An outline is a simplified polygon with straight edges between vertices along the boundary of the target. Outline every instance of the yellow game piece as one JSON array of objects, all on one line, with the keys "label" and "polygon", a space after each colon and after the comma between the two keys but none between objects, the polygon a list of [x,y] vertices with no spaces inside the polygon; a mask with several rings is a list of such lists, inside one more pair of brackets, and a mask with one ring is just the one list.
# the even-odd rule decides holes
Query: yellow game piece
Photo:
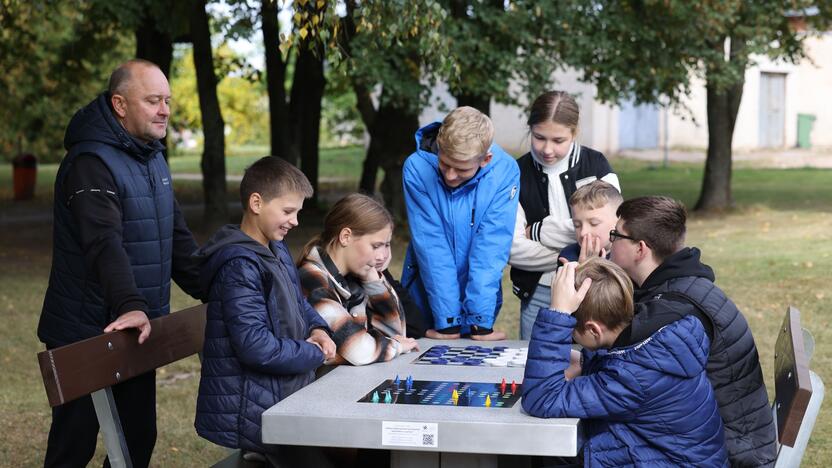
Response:
[{"label": "yellow game piece", "polygon": [[490,395],[487,395],[485,401],[485,407],[489,407],[491,406],[491,402]]},{"label": "yellow game piece", "polygon": [[451,397],[454,404],[456,405],[458,401],[459,395],[456,389],[454,388],[453,392]]}]

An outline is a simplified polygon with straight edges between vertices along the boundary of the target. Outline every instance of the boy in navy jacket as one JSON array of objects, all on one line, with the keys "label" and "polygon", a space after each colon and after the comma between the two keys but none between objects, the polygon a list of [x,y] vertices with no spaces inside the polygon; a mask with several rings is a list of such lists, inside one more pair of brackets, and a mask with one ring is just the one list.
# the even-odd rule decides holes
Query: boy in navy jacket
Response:
[{"label": "boy in navy jacket", "polygon": [[255,452],[274,452],[276,447],[263,447],[261,433],[261,415],[267,409],[314,380],[314,372],[325,360],[335,357],[335,348],[326,323],[305,299],[300,290],[297,271],[283,240],[285,235],[298,224],[297,217],[305,199],[312,195],[312,187],[304,175],[295,167],[279,158],[270,156],[259,160],[247,169],[239,188],[244,210],[242,224],[222,227],[197,254],[202,261],[202,282],[208,294],[208,310],[195,427],[200,436],[220,445]]},{"label": "boy in navy jacket", "polygon": [[[620,267],[602,258],[592,258],[580,266],[570,263],[559,269],[553,285],[551,310],[541,309],[533,328],[523,387],[522,407],[532,416],[585,418],[586,438],[584,453],[585,466],[728,466],[723,427],[712,389],[705,372],[710,342],[703,325],[696,317],[688,316],[669,324],[637,344],[619,347],[616,340],[633,318],[632,282]],[[570,365],[572,337],[583,346],[581,371]]]}]

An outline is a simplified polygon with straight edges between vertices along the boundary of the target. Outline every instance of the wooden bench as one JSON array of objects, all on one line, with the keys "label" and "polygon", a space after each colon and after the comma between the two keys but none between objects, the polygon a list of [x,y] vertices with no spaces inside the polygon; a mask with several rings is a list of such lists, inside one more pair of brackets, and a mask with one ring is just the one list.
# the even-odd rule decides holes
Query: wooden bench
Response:
[{"label": "wooden bench", "polygon": [[825,387],[820,377],[808,368],[814,348],[814,341],[810,333],[801,327],[799,311],[793,307],[789,307],[779,332],[775,347],[775,397],[772,409],[777,431],[778,453],[776,467],[799,467],[824,397]]},{"label": "wooden bench", "polygon": [[[111,386],[200,352],[203,346],[207,306],[200,305],[169,314],[151,321],[151,335],[142,345],[137,344],[137,330],[126,330],[101,335],[68,345],[38,353],[38,359],[50,407],[54,407],[87,395],[91,395],[111,466],[132,468],[132,464],[113,396]],[[238,450],[221,462],[219,466],[240,466],[242,461]]]}]

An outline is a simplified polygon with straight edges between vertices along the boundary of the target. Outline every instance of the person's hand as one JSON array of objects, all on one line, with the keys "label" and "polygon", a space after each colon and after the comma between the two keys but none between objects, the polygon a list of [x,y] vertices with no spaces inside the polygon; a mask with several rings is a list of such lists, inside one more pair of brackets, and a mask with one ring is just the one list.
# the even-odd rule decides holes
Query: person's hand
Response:
[{"label": "person's hand", "polygon": [[585,278],[578,290],[575,289],[575,271],[578,265],[578,262],[569,262],[559,268],[551,287],[551,309],[570,314],[574,313],[585,297],[591,284],[591,278]]},{"label": "person's hand", "polygon": [[383,262],[379,263],[375,265],[377,272],[380,274],[388,268],[392,258],[391,250],[388,244],[387,248],[386,255]]},{"label": "person's hand", "polygon": [[527,239],[531,239],[531,225],[527,225],[525,229],[525,236]]},{"label": "person's hand", "polygon": [[571,380],[581,375],[582,371],[581,362],[581,354],[579,351],[572,349],[570,356],[570,365],[564,372],[566,380]]},{"label": "person's hand", "polygon": [[505,333],[497,330],[493,330],[492,332],[487,334],[481,335],[476,335],[472,334],[470,339],[481,341],[498,341],[505,340],[507,337]]},{"label": "person's hand", "polygon": [[353,273],[356,277],[364,283],[366,283],[380,280],[381,276],[380,272],[376,269],[374,265],[364,265],[359,272]]},{"label": "person's hand", "polygon": [[318,328],[312,331],[306,341],[311,343],[317,345],[324,355],[325,360],[329,360],[335,357],[336,351],[336,346],[334,342],[324,330]]},{"label": "person's hand", "polygon": [[419,349],[417,341],[413,338],[408,337],[401,335],[396,335],[392,338],[400,344],[399,348],[400,354],[404,354],[414,350],[418,351]]},{"label": "person's hand", "polygon": [[120,316],[103,330],[105,333],[132,328],[138,329],[140,333],[138,339],[138,343],[141,344],[146,341],[150,334],[151,330],[150,322],[145,312],[138,310],[134,310],[125,313]]},{"label": "person's hand", "polygon": [[433,339],[445,340],[460,339],[462,334],[458,333],[447,334],[438,332],[433,329],[428,329],[425,333],[425,337]]},{"label": "person's hand", "polygon": [[607,253],[601,238],[590,234],[584,234],[581,239],[581,249],[578,262],[583,263],[587,260],[594,257],[600,257],[605,258]]}]

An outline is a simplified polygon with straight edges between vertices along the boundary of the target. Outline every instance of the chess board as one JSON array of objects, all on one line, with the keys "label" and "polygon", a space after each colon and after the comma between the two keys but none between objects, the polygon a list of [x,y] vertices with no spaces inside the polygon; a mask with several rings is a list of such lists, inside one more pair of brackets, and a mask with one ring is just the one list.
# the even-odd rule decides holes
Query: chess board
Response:
[{"label": "chess board", "polygon": [[487,347],[474,345],[461,347],[442,345],[434,345],[415,359],[413,364],[440,365],[510,367],[525,367],[528,348],[512,348],[504,346]]},{"label": "chess board", "polygon": [[[458,382],[423,380],[413,380],[409,390],[404,381],[397,381],[389,378],[374,388],[357,402],[363,403],[457,406],[504,408],[510,408],[521,398],[521,384],[504,383]],[[457,398],[453,398],[456,389]]]}]

